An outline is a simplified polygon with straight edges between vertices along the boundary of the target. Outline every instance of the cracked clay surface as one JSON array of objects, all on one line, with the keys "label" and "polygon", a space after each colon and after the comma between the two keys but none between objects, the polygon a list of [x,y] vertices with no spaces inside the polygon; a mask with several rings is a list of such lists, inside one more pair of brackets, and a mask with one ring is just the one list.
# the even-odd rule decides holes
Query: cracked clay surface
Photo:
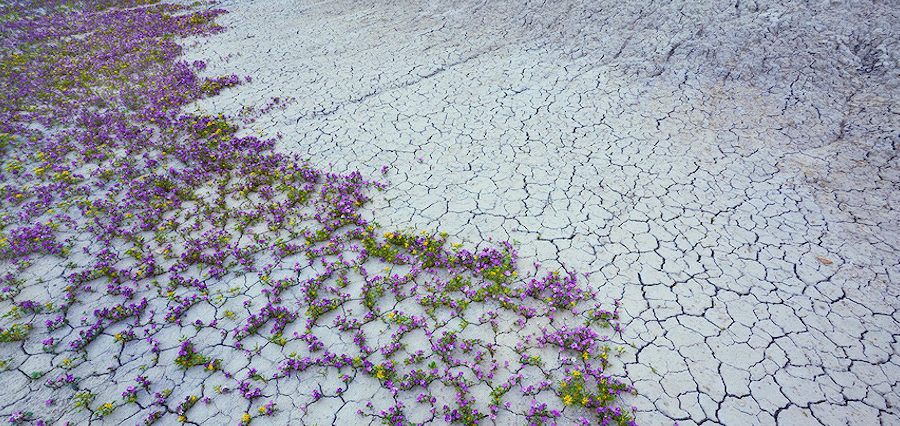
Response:
[{"label": "cracked clay surface", "polygon": [[[227,0],[178,8],[141,1],[104,17],[72,13],[29,35],[29,22],[0,41],[67,33],[66,38],[0,58],[5,81],[32,82],[32,97],[65,100],[63,83],[144,81],[123,92],[88,91],[97,110],[45,140],[0,134],[0,208],[0,416],[25,424],[379,424],[383,423],[590,424],[609,419],[646,425],[729,424],[900,424],[900,70],[900,3],[893,1],[524,1],[520,0],[364,1]],[[23,101],[20,109],[0,104],[0,112],[40,118],[43,110]],[[56,87],[33,78],[35,68],[61,77]],[[100,114],[105,96],[120,110]],[[0,28],[20,18],[10,12],[0,18]],[[75,117],[60,106],[46,117]],[[10,83],[0,94],[26,93]],[[80,152],[67,142],[77,134]]]},{"label": "cracked clay surface", "polygon": [[391,225],[446,231],[464,240],[505,239],[521,241],[522,264],[561,265],[587,274],[601,294],[622,299],[624,340],[635,345],[622,356],[638,395],[624,395],[624,404],[637,406],[636,421],[645,424],[874,424],[900,423],[899,290],[900,276],[900,145],[898,44],[900,9],[892,2],[576,2],[462,1],[447,5],[422,2],[365,2],[225,1],[229,14],[219,19],[229,30],[187,50],[189,58],[217,59],[209,73],[252,75],[254,81],[198,103],[206,110],[236,115],[243,105],[262,104],[274,97],[295,97],[286,107],[261,118],[253,125],[267,135],[284,134],[278,149],[332,164],[333,170],[374,176],[387,164],[390,185],[375,206]]}]

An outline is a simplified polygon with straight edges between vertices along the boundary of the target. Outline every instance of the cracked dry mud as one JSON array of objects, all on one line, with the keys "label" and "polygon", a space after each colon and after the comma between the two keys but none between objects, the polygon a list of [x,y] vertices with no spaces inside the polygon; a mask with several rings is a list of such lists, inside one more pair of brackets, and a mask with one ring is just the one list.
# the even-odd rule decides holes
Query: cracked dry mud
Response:
[{"label": "cracked dry mud", "polygon": [[[204,75],[251,75],[251,81],[195,103],[206,113],[248,116],[246,107],[279,102],[246,126],[267,136],[283,135],[275,149],[310,159],[336,173],[380,177],[385,165],[390,185],[367,206],[385,228],[447,232],[460,242],[517,241],[521,270],[556,269],[586,273],[601,302],[620,298],[626,348],[614,367],[637,391],[620,396],[620,406],[634,407],[637,424],[900,424],[900,254],[900,73],[900,5],[880,1],[828,2],[458,1],[451,4],[405,1],[224,1],[214,5],[230,11],[215,20],[229,28],[223,33],[187,41],[184,59],[208,62]],[[278,416],[258,421],[349,424],[381,421],[357,417],[355,403],[374,396],[379,382],[360,373],[357,387],[322,399],[311,413],[293,414],[313,389],[344,384],[339,372],[329,371],[318,381],[275,382],[265,387],[265,399],[278,401]],[[26,373],[63,362],[34,344],[3,348],[3,357],[17,356],[16,368],[3,373],[2,414],[47,399],[43,381],[29,384]],[[89,374],[83,384],[108,389],[97,401],[116,399],[139,371],[146,354],[118,350],[109,331],[89,348],[91,361],[118,355],[119,369]],[[154,372],[154,386],[175,387],[177,397],[211,393],[228,380],[161,365]],[[192,408],[189,422],[210,425],[234,422],[257,406],[231,393]],[[203,354],[234,356],[214,328],[190,335]],[[143,406],[123,405],[106,423],[135,423]],[[253,361],[275,365],[286,357],[283,349],[268,343]],[[233,280],[246,294],[234,300],[264,300],[251,276]],[[49,417],[85,423],[96,418],[66,411],[61,402],[49,408]],[[249,359],[224,358],[223,369],[253,376]],[[188,318],[220,317],[220,310],[202,304]],[[180,348],[172,343],[161,349],[170,362]],[[165,330],[172,341],[192,325]],[[523,415],[499,420],[522,424]],[[61,275],[61,264],[43,274]],[[341,336],[329,343],[350,346]],[[575,421],[568,412],[559,424]]]},{"label": "cracked dry mud", "polygon": [[388,164],[391,184],[377,207],[395,225],[439,229],[477,242],[489,237],[521,241],[522,263],[560,264],[587,273],[603,295],[622,298],[626,341],[635,345],[623,358],[638,395],[623,400],[636,406],[638,423],[809,424],[895,424],[900,422],[900,310],[900,163],[900,114],[897,110],[900,7],[889,2],[638,2],[455,2],[451,5],[416,2],[267,2],[224,2],[231,13],[220,19],[230,30],[188,50],[189,58],[233,57],[214,66],[214,72],[254,76],[252,83],[199,103],[207,110],[237,113],[241,106],[290,95],[297,101],[253,124],[266,134],[284,133],[279,149],[333,164],[334,170],[372,175]]}]

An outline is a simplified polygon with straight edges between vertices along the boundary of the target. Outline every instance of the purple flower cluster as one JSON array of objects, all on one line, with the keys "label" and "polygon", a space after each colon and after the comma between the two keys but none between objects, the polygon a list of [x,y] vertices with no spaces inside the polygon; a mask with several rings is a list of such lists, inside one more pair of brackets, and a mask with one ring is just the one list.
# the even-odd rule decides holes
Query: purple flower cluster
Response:
[{"label": "purple flower cluster", "polygon": [[252,334],[270,320],[275,320],[271,330],[272,334],[280,333],[286,325],[293,321],[297,318],[298,314],[289,310],[285,307],[273,305],[269,303],[261,309],[259,313],[250,316],[243,327],[234,330],[233,336],[239,340]]},{"label": "purple flower cluster", "polygon": [[175,360],[175,364],[181,368],[186,369],[195,366],[201,365],[205,366],[208,371],[215,371],[221,369],[221,360],[214,360],[197,352],[193,343],[189,340],[185,340],[181,345],[179,349],[178,355]]},{"label": "purple flower cluster", "polygon": [[43,253],[57,255],[63,254],[63,244],[57,241],[55,237],[55,232],[53,228],[45,224],[38,223],[31,226],[26,226],[18,227],[10,231],[7,237],[0,241],[0,259],[7,258],[22,257],[34,253]]},{"label": "purple flower cluster", "polygon": [[75,389],[77,389],[77,385],[78,379],[74,376],[70,374],[66,374],[53,379],[51,379],[46,382],[46,386],[50,387],[54,389],[58,389],[63,387],[67,385],[71,385]]}]

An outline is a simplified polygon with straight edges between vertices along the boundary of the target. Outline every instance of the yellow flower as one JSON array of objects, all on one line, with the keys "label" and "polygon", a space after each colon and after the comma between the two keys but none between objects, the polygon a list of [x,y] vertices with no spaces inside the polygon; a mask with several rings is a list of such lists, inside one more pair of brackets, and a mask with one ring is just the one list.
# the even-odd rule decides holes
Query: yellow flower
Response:
[{"label": "yellow flower", "polygon": [[587,405],[588,401],[588,398],[587,397],[583,397],[582,401],[582,405]]},{"label": "yellow flower", "polygon": [[570,395],[566,395],[563,399],[564,404],[567,405],[571,404],[572,402],[572,398]]},{"label": "yellow flower", "polygon": [[250,413],[244,413],[242,417],[242,422],[247,423],[249,422],[251,418],[249,414]]}]

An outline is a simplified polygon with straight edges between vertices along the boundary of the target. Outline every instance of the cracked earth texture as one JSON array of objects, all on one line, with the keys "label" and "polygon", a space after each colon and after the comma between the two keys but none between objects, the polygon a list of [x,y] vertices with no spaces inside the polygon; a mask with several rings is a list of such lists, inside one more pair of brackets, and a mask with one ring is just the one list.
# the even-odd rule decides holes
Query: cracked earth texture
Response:
[{"label": "cracked earth texture", "polygon": [[[518,241],[519,264],[586,273],[601,302],[620,298],[625,350],[614,366],[638,392],[620,396],[623,407],[635,406],[638,424],[900,424],[900,317],[897,285],[900,281],[900,113],[896,112],[900,80],[900,6],[887,2],[542,2],[367,2],[225,1],[215,5],[231,12],[215,19],[229,30],[186,43],[185,60],[204,59],[209,65],[202,75],[249,75],[253,80],[196,103],[205,112],[246,118],[246,126],[268,136],[283,135],[275,149],[310,159],[336,173],[383,177],[391,184],[365,207],[387,229],[411,228],[448,233],[460,242],[478,245],[488,239]],[[354,387],[351,395],[329,395],[306,417],[288,414],[315,386],[310,382],[261,385],[279,405],[274,422],[360,423],[348,400],[365,400],[372,392]],[[1,393],[3,414],[21,408],[22,401],[43,402],[45,387],[28,384],[26,374],[60,361],[33,344],[20,346],[29,356],[0,377],[8,390]],[[219,394],[210,405],[191,406],[190,422],[217,424],[233,421],[256,405]],[[177,390],[174,400],[227,382],[192,370],[152,378]],[[138,370],[135,361],[113,374],[92,374],[83,384],[111,388],[97,400],[116,398]],[[229,355],[215,332],[199,331],[191,338],[201,354]],[[191,346],[163,347],[164,359],[197,364]],[[113,338],[110,331],[91,346],[90,359],[107,359]],[[225,359],[223,369],[253,376],[249,360]],[[105,422],[136,422],[138,409],[128,405]],[[270,343],[257,358],[271,365],[285,356]],[[89,417],[67,414],[58,403],[50,417],[86,422]],[[220,317],[220,310],[203,305],[188,318]],[[331,370],[321,380],[328,388],[345,382]],[[142,354],[120,353],[126,360],[141,361]],[[522,416],[500,420],[521,424]],[[359,383],[378,383],[361,374]],[[250,107],[269,104],[256,115]],[[250,290],[252,278],[237,283]]]},{"label": "cracked earth texture", "polygon": [[[181,61],[181,37],[221,32],[214,19],[226,11],[202,3],[162,4],[154,0],[59,2],[52,0],[25,0],[0,7],[0,158],[3,162],[0,192],[0,306],[6,309],[0,319],[0,379],[9,386],[0,398],[11,423],[216,423],[345,423],[362,419],[389,424],[444,422],[474,424],[488,419],[503,423],[589,422],[584,416],[631,425],[635,409],[621,409],[619,395],[632,392],[615,357],[623,351],[618,310],[606,311],[576,273],[542,272],[542,277],[519,276],[515,247],[488,239],[474,253],[445,233],[386,229],[359,212],[370,201],[367,192],[385,187],[358,174],[323,173],[316,163],[271,150],[276,140],[244,135],[232,116],[184,113],[184,106],[250,80],[233,75],[197,78],[206,61]],[[291,101],[242,108],[238,115],[245,124]]]},{"label": "cracked earth texture", "polygon": [[897,110],[900,8],[894,2],[742,1],[727,2],[577,2],[461,1],[446,5],[422,2],[224,2],[231,13],[220,21],[230,29],[187,53],[198,58],[233,57],[213,65],[214,72],[254,75],[253,83],[199,103],[205,109],[236,114],[241,106],[289,96],[297,99],[280,112],[260,119],[253,125],[267,134],[285,134],[277,149],[328,162],[338,171],[360,170],[371,177],[388,164],[391,184],[379,202],[382,223],[442,230],[474,242],[490,237],[520,241],[523,264],[534,262],[588,272],[601,293],[622,299],[626,341],[636,345],[623,358],[638,395],[624,400],[636,406],[638,423],[809,424],[897,424],[900,420],[900,310],[900,163],[900,114]]}]

